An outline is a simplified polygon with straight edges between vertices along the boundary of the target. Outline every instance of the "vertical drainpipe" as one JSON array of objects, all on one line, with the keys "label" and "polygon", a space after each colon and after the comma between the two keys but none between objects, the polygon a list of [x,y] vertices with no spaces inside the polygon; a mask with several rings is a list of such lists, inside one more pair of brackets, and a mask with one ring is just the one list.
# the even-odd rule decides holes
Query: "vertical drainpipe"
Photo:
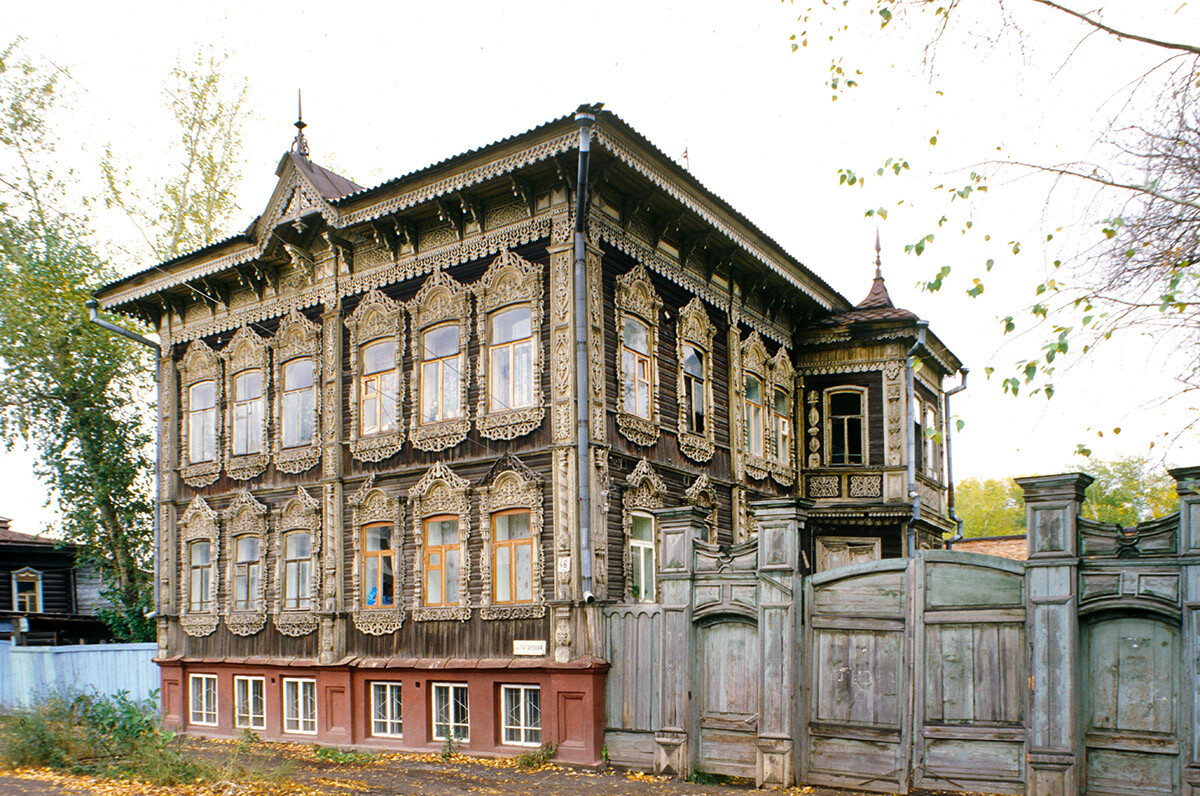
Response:
[{"label": "vertical drainpipe", "polygon": [[576,438],[577,460],[576,470],[578,503],[576,508],[578,521],[582,597],[585,603],[595,602],[592,593],[592,561],[590,535],[590,476],[589,382],[586,301],[586,242],[590,145],[592,128],[601,104],[591,106],[581,105],[574,116],[579,129],[579,146],[574,234],[574,278],[573,283],[576,374],[576,401],[577,419]]},{"label": "vertical drainpipe", "polygon": [[917,360],[916,354],[925,347],[926,332],[929,321],[918,320],[916,324],[917,328],[917,339],[906,354],[906,386],[907,424],[906,437],[908,441],[907,454],[908,495],[912,505],[912,514],[908,523],[907,538],[907,553],[909,557],[916,557],[917,534],[916,526],[920,516],[921,502],[916,480],[915,445],[919,443],[914,438],[915,367]]},{"label": "vertical drainpipe", "polygon": [[965,390],[967,386],[967,377],[970,369],[962,366],[959,371],[961,378],[960,385],[948,391],[944,395],[943,421],[945,425],[945,438],[947,489],[948,517],[956,523],[956,533],[951,539],[947,540],[947,550],[952,545],[963,538],[963,521],[955,514],[955,497],[952,464],[952,427],[950,407],[950,397]]}]

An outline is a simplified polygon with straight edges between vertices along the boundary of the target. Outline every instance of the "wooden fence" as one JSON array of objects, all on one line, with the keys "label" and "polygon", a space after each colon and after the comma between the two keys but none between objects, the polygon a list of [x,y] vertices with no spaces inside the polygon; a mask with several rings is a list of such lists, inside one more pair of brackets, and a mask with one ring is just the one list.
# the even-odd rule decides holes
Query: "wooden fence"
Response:
[{"label": "wooden fence", "polygon": [[123,691],[133,698],[146,699],[160,686],[159,670],[153,659],[157,651],[157,644],[150,643],[31,647],[17,647],[8,642],[0,642],[0,710],[12,710],[30,707],[45,696],[58,692],[86,692],[110,695]]}]

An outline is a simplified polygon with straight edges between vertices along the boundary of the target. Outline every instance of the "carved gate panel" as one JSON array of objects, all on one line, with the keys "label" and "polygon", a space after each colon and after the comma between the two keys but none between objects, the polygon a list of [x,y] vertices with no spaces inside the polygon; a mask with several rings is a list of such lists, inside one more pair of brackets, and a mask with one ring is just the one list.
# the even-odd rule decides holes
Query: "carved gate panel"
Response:
[{"label": "carved gate panel", "polygon": [[699,626],[696,632],[697,670],[697,761],[699,769],[706,772],[743,777],[755,777],[759,702],[759,643],[757,625],[744,621],[719,621]]}]

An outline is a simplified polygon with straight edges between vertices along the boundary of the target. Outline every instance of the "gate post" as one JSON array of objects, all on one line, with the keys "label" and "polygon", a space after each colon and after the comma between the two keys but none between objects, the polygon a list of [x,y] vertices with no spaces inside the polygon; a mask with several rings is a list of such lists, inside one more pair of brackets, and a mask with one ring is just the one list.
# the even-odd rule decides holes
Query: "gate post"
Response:
[{"label": "gate post", "polygon": [[664,664],[661,698],[661,727],[655,734],[654,770],[656,774],[671,774],[683,779],[690,774],[690,754],[687,729],[690,723],[689,691],[691,687],[693,653],[691,609],[692,595],[693,545],[694,538],[706,536],[708,510],[690,505],[654,510],[659,536],[659,601],[663,611],[661,660]]},{"label": "gate post", "polygon": [[1180,505],[1179,522],[1179,553],[1182,558],[1183,613],[1181,625],[1184,667],[1181,693],[1187,696],[1182,709],[1181,739],[1184,752],[1181,762],[1185,796],[1200,796],[1200,696],[1196,693],[1200,685],[1200,565],[1195,563],[1200,552],[1200,466],[1168,470],[1176,482]]},{"label": "gate post", "polygon": [[1081,752],[1079,701],[1078,547],[1077,519],[1086,488],[1094,480],[1086,474],[1073,473],[1015,479],[1025,495],[1027,538],[1029,557],[1026,563],[1027,641],[1030,654],[1030,707],[1028,721],[1028,755],[1027,796],[1073,796],[1079,792]]},{"label": "gate post", "polygon": [[791,786],[795,770],[794,748],[800,725],[799,650],[801,635],[801,583],[799,561],[802,533],[813,502],[802,498],[782,498],[755,501],[751,506],[758,529],[758,619],[761,673],[756,771],[756,786]]}]

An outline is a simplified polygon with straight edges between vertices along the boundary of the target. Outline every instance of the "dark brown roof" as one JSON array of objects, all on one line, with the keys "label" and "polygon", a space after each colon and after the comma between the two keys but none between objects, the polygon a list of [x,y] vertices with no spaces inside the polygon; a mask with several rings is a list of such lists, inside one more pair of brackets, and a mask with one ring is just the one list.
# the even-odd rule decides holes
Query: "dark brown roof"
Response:
[{"label": "dark brown roof", "polygon": [[327,201],[332,201],[365,190],[362,186],[323,167],[294,152],[289,152],[288,155],[297,167],[312,183]]},{"label": "dark brown roof", "polygon": [[7,542],[26,544],[36,544],[53,545],[55,541],[48,539],[30,535],[14,531],[9,528],[9,521],[6,519],[0,519],[0,543]]},{"label": "dark brown roof", "polygon": [[920,317],[908,310],[895,307],[888,292],[882,274],[878,270],[870,290],[866,297],[851,310],[831,315],[817,321],[817,325],[836,325],[882,321],[908,320],[915,321]]}]

